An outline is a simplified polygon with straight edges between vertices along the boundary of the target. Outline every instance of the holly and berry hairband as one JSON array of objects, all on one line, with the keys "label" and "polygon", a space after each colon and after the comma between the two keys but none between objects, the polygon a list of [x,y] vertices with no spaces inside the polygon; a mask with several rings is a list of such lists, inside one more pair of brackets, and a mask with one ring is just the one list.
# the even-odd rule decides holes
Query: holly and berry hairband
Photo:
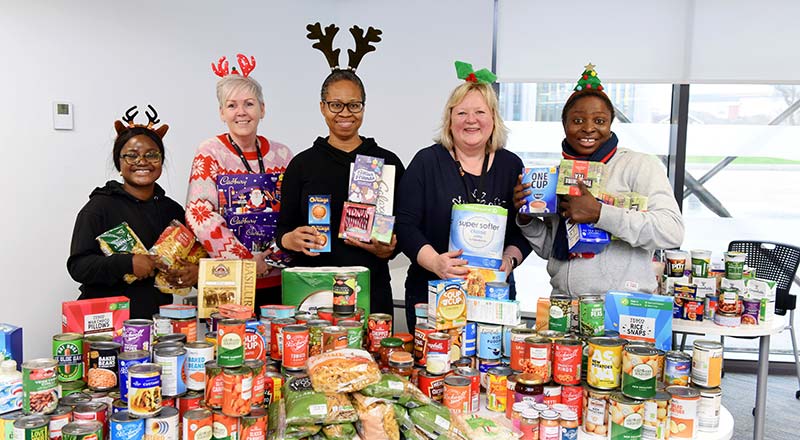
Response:
[{"label": "holly and berry hairband", "polygon": [[489,70],[484,68],[476,72],[473,69],[472,65],[468,63],[456,60],[455,65],[458,78],[469,82],[491,84],[495,82],[497,78],[496,75]]},{"label": "holly and berry hairband", "polygon": [[603,91],[603,87],[600,79],[597,75],[596,71],[594,70],[595,66],[591,62],[585,66],[581,77],[578,81],[576,87],[575,85],[574,91],[580,91],[586,89],[592,89],[600,91]]},{"label": "holly and berry hairband", "polygon": [[[317,23],[306,25],[308,33],[306,37],[311,40],[318,40],[311,46],[321,51],[325,56],[332,71],[341,70],[339,66],[339,59],[340,49],[333,49],[333,41],[335,36],[339,29],[336,25],[331,24],[323,29],[318,21]],[[370,43],[380,43],[382,31],[373,27],[369,27],[365,34],[363,29],[355,25],[348,30],[352,34],[356,44],[355,50],[348,49],[348,69],[355,72],[363,57],[368,53],[376,50],[375,46]]]},{"label": "holly and berry hairband", "polygon": [[[238,75],[239,73],[234,65],[229,72],[229,64],[225,56],[221,56],[218,61],[217,64],[211,63],[212,70],[218,77],[224,77],[230,74]],[[248,57],[241,53],[237,55],[237,60],[240,67],[242,76],[247,77],[253,71],[256,66],[256,62],[253,56]]]},{"label": "holly and berry hairband", "polygon": [[145,128],[154,132],[158,137],[163,139],[164,136],[168,130],[169,126],[165,123],[156,129],[153,128],[155,124],[159,123],[158,114],[154,107],[148,104],[148,110],[144,111],[148,119],[148,124],[135,124],[134,119],[138,113],[137,106],[133,106],[128,109],[122,119],[122,121],[118,120],[115,121],[114,126],[118,136],[125,131],[134,128]]}]

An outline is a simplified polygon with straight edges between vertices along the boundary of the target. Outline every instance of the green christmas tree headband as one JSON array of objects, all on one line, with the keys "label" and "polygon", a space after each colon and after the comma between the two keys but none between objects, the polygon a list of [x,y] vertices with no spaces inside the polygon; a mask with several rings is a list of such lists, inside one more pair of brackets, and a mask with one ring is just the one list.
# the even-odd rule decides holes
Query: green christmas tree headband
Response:
[{"label": "green christmas tree headband", "polygon": [[468,82],[490,84],[494,83],[497,78],[491,71],[485,68],[475,72],[472,65],[468,63],[460,61],[456,61],[455,64],[458,78]]},{"label": "green christmas tree headband", "polygon": [[592,89],[600,91],[603,91],[603,87],[600,79],[594,69],[596,66],[590,63],[585,66],[581,77],[578,81],[574,89],[577,92],[586,89]]}]

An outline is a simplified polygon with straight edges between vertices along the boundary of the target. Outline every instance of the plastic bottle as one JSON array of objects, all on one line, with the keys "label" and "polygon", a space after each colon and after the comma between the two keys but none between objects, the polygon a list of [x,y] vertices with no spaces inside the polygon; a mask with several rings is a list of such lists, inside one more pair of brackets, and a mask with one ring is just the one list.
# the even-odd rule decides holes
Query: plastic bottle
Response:
[{"label": "plastic bottle", "polygon": [[15,360],[5,360],[0,363],[0,414],[18,410],[22,408],[22,373],[16,370],[17,365]]}]

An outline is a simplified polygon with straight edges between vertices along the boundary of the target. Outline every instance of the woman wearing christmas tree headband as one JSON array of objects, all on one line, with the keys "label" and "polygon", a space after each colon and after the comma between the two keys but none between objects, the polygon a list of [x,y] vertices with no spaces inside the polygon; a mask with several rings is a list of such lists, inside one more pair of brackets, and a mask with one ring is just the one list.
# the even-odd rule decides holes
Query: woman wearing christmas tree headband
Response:
[{"label": "woman wearing christmas tree headband", "polygon": [[[486,69],[474,71],[471,64],[455,62],[458,79],[466,80],[451,92],[444,110],[441,132],[435,144],[419,151],[410,164],[398,190],[397,230],[400,248],[411,261],[405,285],[406,314],[410,329],[414,322],[414,304],[427,302],[427,284],[429,280],[469,276],[461,250],[448,253],[452,205],[475,203],[500,206],[509,211],[501,270],[508,274],[530,253],[530,247],[514,223],[513,188],[523,163],[519,157],[504,148],[507,137],[507,130],[499,114],[497,97],[492,87],[496,76]],[[511,296],[515,295],[513,277],[509,277]],[[487,280],[475,279],[474,284],[480,286]]]},{"label": "woman wearing christmas tree headband", "polygon": [[[610,290],[639,291],[652,294],[658,286],[651,262],[655,248],[679,248],[685,235],[682,217],[663,167],[655,157],[618,147],[618,138],[610,128],[615,115],[613,105],[605,92],[593,64],[588,64],[571,95],[567,100],[562,111],[562,123],[565,135],[561,145],[564,159],[604,163],[603,179],[605,187],[606,200],[635,192],[646,205],[646,210],[638,210],[602,203],[593,196],[585,184],[579,182],[580,195],[560,196],[557,216],[534,217],[518,213],[517,221],[536,254],[549,260],[547,266],[554,294],[578,295],[595,293],[602,294]],[[599,253],[571,253],[567,242],[566,219],[575,224],[592,224],[616,237]],[[531,193],[530,184],[517,184],[514,193],[514,204],[518,211],[525,203],[525,197]]]}]

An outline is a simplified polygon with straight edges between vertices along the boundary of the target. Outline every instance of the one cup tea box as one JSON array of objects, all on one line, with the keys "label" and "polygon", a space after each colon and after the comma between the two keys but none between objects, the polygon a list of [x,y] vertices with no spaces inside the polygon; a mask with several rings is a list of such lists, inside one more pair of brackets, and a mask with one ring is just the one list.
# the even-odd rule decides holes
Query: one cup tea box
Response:
[{"label": "one cup tea box", "polygon": [[498,270],[502,263],[507,217],[507,210],[499,206],[476,204],[455,204],[452,208],[450,233],[448,251],[463,250],[461,258],[467,261],[467,266]]},{"label": "one cup tea box", "polygon": [[574,253],[590,253],[597,254],[601,253],[610,242],[611,238],[609,233],[601,229],[597,228],[591,223],[584,224],[578,223],[573,223],[570,219],[565,220],[569,252]]},{"label": "one cup tea box", "polygon": [[656,348],[667,351],[671,350],[672,336],[673,302],[672,297],[631,292],[609,291],[605,298],[605,329],[619,332],[621,338],[631,341],[642,341],[654,343]]},{"label": "one cup tea box", "polygon": [[85,335],[98,334],[110,335],[115,338],[121,338],[123,322],[130,318],[129,298],[122,296],[99,298],[62,302],[62,333],[80,333]]},{"label": "one cup tea box", "polygon": [[776,282],[759,278],[745,279],[746,288],[744,297],[762,300],[759,315],[759,321],[768,321],[772,319],[775,313],[776,291]]},{"label": "one cup tea box", "polygon": [[604,192],[605,186],[605,164],[601,162],[595,162],[564,159],[560,162],[557,181],[556,194],[563,195],[580,196],[581,194],[578,182],[583,182],[591,194],[598,198]]},{"label": "one cup tea box", "polygon": [[254,305],[256,280],[257,276],[255,260],[200,259],[198,274],[198,318],[203,319],[207,318],[213,313],[217,312],[220,305],[225,304],[237,304],[248,306],[252,309]]},{"label": "one cup tea box", "polygon": [[524,205],[520,209],[518,213],[538,216],[557,215],[557,202],[556,187],[558,180],[558,167],[535,167],[533,168],[523,168],[522,179],[522,184],[530,184],[530,194],[526,196]]},{"label": "one cup tea box", "polygon": [[428,286],[428,324],[432,326],[437,330],[441,330],[466,326],[467,317],[467,298],[462,279],[458,278],[429,281]]}]

